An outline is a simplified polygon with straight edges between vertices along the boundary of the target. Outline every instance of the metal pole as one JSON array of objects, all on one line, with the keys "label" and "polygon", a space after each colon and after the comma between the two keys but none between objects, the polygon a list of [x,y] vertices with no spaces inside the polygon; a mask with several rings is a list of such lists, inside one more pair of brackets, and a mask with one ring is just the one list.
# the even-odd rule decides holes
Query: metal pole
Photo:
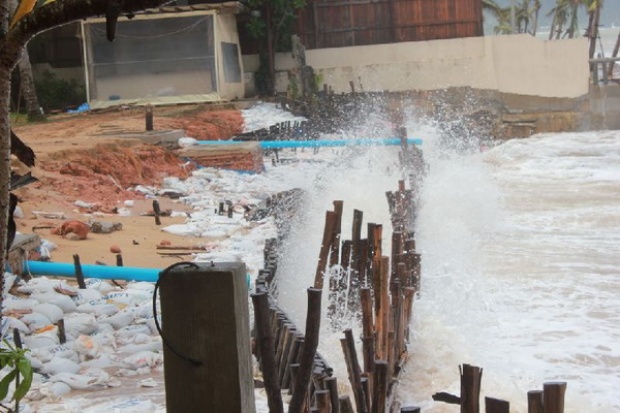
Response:
[{"label": "metal pole", "polygon": [[511,12],[510,16],[511,26],[511,32],[512,34],[516,33],[516,15],[515,10],[516,4],[516,0],[511,0],[511,8],[510,12]]}]

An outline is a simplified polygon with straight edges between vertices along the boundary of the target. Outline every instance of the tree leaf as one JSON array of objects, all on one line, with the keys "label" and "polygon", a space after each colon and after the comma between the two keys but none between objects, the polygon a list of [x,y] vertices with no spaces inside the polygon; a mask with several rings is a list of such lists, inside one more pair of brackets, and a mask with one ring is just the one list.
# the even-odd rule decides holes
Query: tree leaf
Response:
[{"label": "tree leaf", "polygon": [[8,393],[9,387],[12,381],[16,378],[17,374],[17,370],[13,369],[1,380],[0,381],[0,400],[4,400],[6,397]]},{"label": "tree leaf", "polygon": [[22,376],[22,380],[17,387],[14,394],[14,399],[18,401],[22,399],[26,395],[30,388],[32,383],[33,377],[33,372],[30,360],[26,358],[21,358],[17,364],[18,370]]},{"label": "tree leaf", "polygon": [[21,19],[26,15],[32,11],[36,3],[36,0],[21,0],[12,18],[10,23],[9,28],[11,28]]}]

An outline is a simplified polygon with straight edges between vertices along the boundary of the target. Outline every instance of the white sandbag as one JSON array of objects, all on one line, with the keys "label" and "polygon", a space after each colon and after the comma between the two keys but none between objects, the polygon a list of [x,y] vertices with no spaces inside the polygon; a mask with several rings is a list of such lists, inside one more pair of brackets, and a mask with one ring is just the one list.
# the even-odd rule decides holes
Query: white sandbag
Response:
[{"label": "white sandbag", "polygon": [[85,282],[87,289],[93,289],[97,290],[103,294],[106,294],[116,290],[117,287],[114,286],[110,283],[104,280],[96,278],[88,278]]},{"label": "white sandbag", "polygon": [[71,391],[72,387],[68,384],[61,381],[55,382],[48,382],[43,385],[39,390],[44,395],[52,400],[59,400],[63,396]]},{"label": "white sandbag", "polygon": [[112,325],[115,329],[119,329],[127,326],[133,322],[134,318],[133,314],[128,311],[121,311],[113,316],[110,316],[105,318],[101,318],[97,321],[101,324],[108,324]]},{"label": "white sandbag", "polygon": [[163,355],[159,353],[155,353],[154,351],[143,351],[136,353],[122,359],[122,365],[126,368],[135,370],[146,367],[151,368],[155,367],[163,362]]},{"label": "white sandbag", "polygon": [[14,310],[16,311],[33,309],[32,308],[40,303],[38,300],[31,298],[24,298],[18,297],[8,294],[4,299],[2,304],[2,308],[4,312],[10,312]]},{"label": "white sandbag", "polygon": [[119,363],[114,360],[111,355],[104,353],[93,359],[88,360],[81,362],[81,366],[85,368],[96,368],[105,369],[113,367],[119,366]]},{"label": "white sandbag", "polygon": [[44,328],[45,327],[53,324],[50,319],[41,313],[34,312],[32,313],[23,315],[20,320],[26,324],[31,332],[35,332]]},{"label": "white sandbag", "polygon": [[56,375],[60,373],[76,373],[80,370],[81,366],[77,363],[69,359],[61,357],[56,357],[46,363],[43,363],[43,366],[38,370],[42,373],[51,376]]},{"label": "white sandbag", "polygon": [[92,314],[83,314],[75,313],[65,318],[64,325],[65,323],[65,331],[68,339],[70,337],[74,339],[83,334],[88,335],[93,333],[98,330],[97,322],[95,318]]},{"label": "white sandbag", "polygon": [[42,347],[34,349],[29,353],[34,358],[38,359],[43,363],[48,362],[54,358],[57,357],[67,358],[76,362],[79,360],[78,356],[75,350],[66,344],[55,345],[46,347]]},{"label": "white sandbag", "polygon": [[142,344],[130,344],[119,347],[117,351],[120,353],[138,353],[146,351],[161,351],[163,348],[161,339],[157,338],[149,342]]},{"label": "white sandbag", "polygon": [[147,291],[151,295],[154,289],[154,284],[149,282],[143,282],[145,281],[137,282],[136,281],[128,283],[125,290],[134,290]]},{"label": "white sandbag", "polygon": [[30,333],[30,331],[27,325],[22,321],[16,318],[7,316],[3,316],[3,321],[8,324],[8,329],[9,331],[13,331],[15,329],[19,330],[22,333]]},{"label": "white sandbag", "polygon": [[47,303],[56,305],[62,309],[64,313],[69,313],[75,311],[76,307],[75,303],[70,296],[53,291],[49,291],[44,293],[32,293],[31,298],[36,300],[42,303]]},{"label": "white sandbag", "polygon": [[88,288],[84,289],[79,289],[76,296],[73,299],[78,306],[82,304],[87,303],[93,301],[98,301],[102,299],[103,293],[95,288]]},{"label": "white sandbag", "polygon": [[24,342],[26,346],[31,349],[54,346],[60,344],[58,333],[58,328],[55,326],[48,326],[33,334],[25,337]]},{"label": "white sandbag", "polygon": [[134,342],[133,339],[136,335],[143,334],[150,336],[150,328],[145,324],[132,324],[134,325],[129,325],[120,329],[114,333],[115,339],[126,342]]},{"label": "white sandbag", "polygon": [[147,300],[151,299],[151,295],[147,292],[138,290],[127,290],[123,291],[117,292],[112,292],[105,295],[101,298],[107,303],[114,304],[122,308],[129,306],[135,306],[140,304]]},{"label": "white sandbag", "polygon": [[60,373],[56,375],[51,377],[50,376],[50,381],[55,383],[58,382],[62,382],[68,385],[73,389],[78,390],[92,389],[105,385],[105,380],[109,379],[109,375],[94,376],[81,374],[69,373]]},{"label": "white sandbag", "polygon": [[83,313],[92,314],[96,317],[105,316],[110,316],[115,314],[119,312],[120,310],[118,306],[113,304],[108,304],[104,302],[93,301],[79,305],[76,309],[76,313]]},{"label": "white sandbag", "polygon": [[45,316],[49,319],[52,324],[56,324],[59,320],[63,318],[64,314],[63,310],[55,304],[47,303],[42,303],[33,307],[33,312],[41,314]]},{"label": "white sandbag", "polygon": [[92,359],[98,357],[100,352],[100,346],[92,336],[85,335],[81,335],[73,341],[73,347],[77,353],[87,358]]}]

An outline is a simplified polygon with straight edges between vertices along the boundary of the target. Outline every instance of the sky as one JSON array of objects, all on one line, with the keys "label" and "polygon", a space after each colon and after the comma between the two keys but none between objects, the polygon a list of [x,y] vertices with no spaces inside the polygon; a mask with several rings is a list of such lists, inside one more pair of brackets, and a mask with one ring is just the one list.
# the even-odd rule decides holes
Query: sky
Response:
[{"label": "sky", "polygon": [[[602,27],[610,27],[614,22],[616,26],[620,26],[620,1],[616,0],[606,0],[602,10],[600,23]],[[539,16],[540,22],[539,27],[550,26],[551,18],[547,16],[556,3],[556,0],[541,0],[542,6]],[[485,33],[491,33],[495,23],[491,23],[491,18],[485,14]],[[585,11],[582,11],[579,17],[579,26],[584,29],[586,28],[588,21]],[[496,0],[497,3],[503,6],[508,6],[511,4],[511,0]],[[515,0],[515,3],[520,3],[522,0]]]}]

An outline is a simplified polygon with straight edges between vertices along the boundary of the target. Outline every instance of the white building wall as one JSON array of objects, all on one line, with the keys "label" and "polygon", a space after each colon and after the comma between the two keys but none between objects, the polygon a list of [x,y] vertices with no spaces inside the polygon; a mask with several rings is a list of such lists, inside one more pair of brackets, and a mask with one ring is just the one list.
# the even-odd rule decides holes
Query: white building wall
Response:
[{"label": "white building wall", "polygon": [[[376,91],[432,90],[453,87],[470,87],[524,95],[573,98],[587,94],[589,85],[588,44],[585,38],[556,41],[546,41],[524,34],[505,36],[491,36],[417,42],[412,42],[311,50],[306,51],[307,64],[313,67],[321,84],[327,84],[337,93],[350,91],[349,81],[353,81],[357,90]],[[289,81],[287,72],[296,66],[291,54],[278,54],[275,67],[279,70],[276,85],[278,92],[285,92]],[[246,56],[247,68],[253,67],[254,57]]]}]

